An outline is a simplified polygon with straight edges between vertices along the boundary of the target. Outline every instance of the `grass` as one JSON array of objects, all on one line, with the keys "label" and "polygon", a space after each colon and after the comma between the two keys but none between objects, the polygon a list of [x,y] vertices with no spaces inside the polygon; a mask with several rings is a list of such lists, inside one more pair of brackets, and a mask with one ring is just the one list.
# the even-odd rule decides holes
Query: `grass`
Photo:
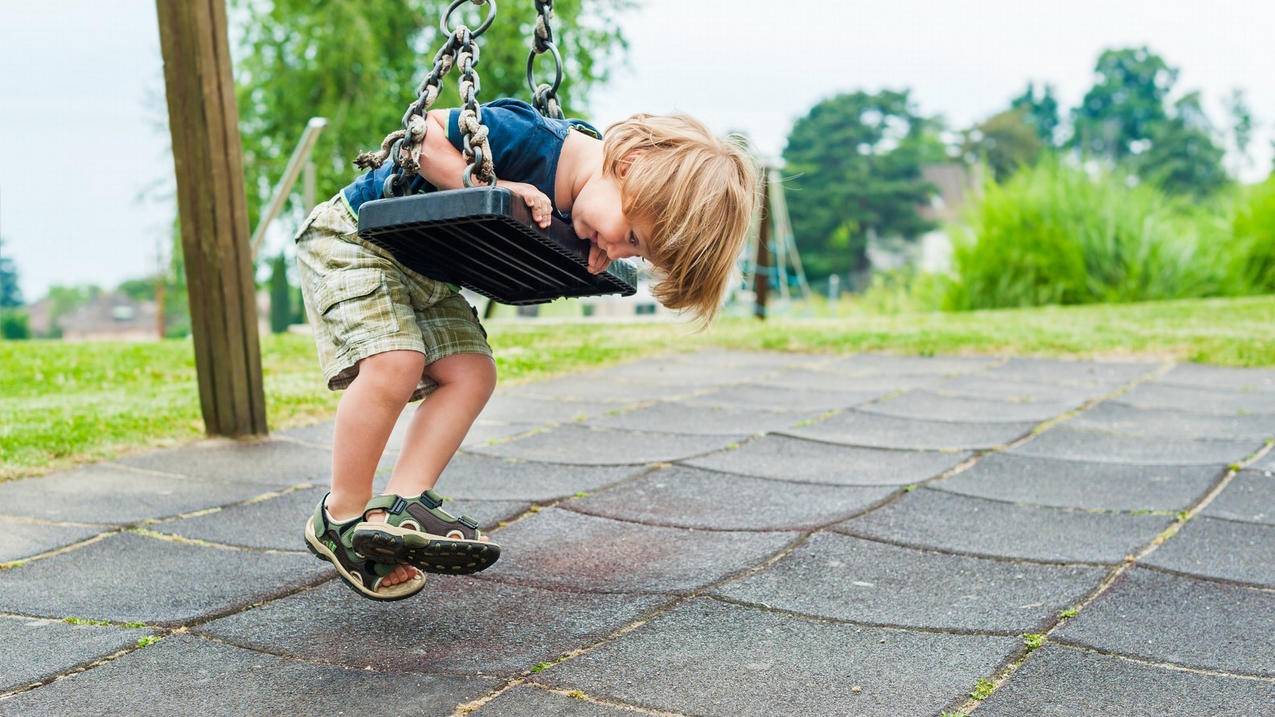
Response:
[{"label": "grass", "polygon": [[[745,318],[725,318],[710,332],[695,335],[682,325],[656,322],[493,321],[489,327],[503,385],[659,353],[710,347],[837,353],[885,351],[913,354],[1004,354],[1091,357],[1145,357],[1244,366],[1275,366],[1275,296],[1258,297],[980,311],[879,314],[851,300],[835,304],[814,302],[795,311],[809,316],[772,318],[764,323]],[[35,474],[83,462],[111,458],[125,452],[191,440],[203,436],[191,342],[185,340],[130,344],[41,341],[0,341],[0,480]],[[311,339],[305,335],[262,336],[262,358],[269,424],[274,430],[330,417],[339,395],[323,389]]]}]

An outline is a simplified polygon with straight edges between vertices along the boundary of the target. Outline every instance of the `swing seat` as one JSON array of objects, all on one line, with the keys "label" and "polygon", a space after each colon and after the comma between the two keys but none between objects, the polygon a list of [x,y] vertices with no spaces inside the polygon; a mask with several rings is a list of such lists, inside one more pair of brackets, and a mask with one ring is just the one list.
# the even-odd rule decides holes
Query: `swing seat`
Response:
[{"label": "swing seat", "polygon": [[624,261],[613,261],[606,270],[596,275],[588,272],[589,241],[579,239],[570,226],[555,217],[547,230],[534,225],[528,207],[508,189],[487,187],[440,191],[362,203],[359,212],[359,237],[387,250],[403,265],[430,278],[467,288],[503,304],[520,305],[544,303],[557,298],[617,294],[628,297],[636,292],[636,270]]}]

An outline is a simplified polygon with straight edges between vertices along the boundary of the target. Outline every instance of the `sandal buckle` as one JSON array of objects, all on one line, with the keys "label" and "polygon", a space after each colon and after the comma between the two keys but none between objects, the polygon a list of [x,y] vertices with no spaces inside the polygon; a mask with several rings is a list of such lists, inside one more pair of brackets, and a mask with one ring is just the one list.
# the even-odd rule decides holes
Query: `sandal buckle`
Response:
[{"label": "sandal buckle", "polygon": [[473,530],[477,530],[480,526],[472,518],[466,515],[463,515],[458,518],[458,520],[461,524]]},{"label": "sandal buckle", "polygon": [[443,505],[443,501],[438,498],[433,492],[427,490],[420,495],[420,501],[425,504],[428,508],[433,509],[439,508]]},{"label": "sandal buckle", "polygon": [[400,495],[389,508],[388,512],[396,515],[402,512],[407,505],[407,501],[403,498]]}]

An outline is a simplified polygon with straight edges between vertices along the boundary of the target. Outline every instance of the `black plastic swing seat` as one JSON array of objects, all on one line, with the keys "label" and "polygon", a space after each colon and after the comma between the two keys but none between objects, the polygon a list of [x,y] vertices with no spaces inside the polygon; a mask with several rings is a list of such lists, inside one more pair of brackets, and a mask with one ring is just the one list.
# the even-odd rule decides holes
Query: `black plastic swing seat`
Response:
[{"label": "black plastic swing seat", "polygon": [[442,191],[365,202],[359,209],[359,236],[389,251],[402,264],[426,277],[462,286],[504,304],[522,305],[548,302],[556,298],[618,294],[626,297],[636,292],[636,270],[625,261],[614,261],[605,271],[595,275],[588,271],[589,242],[578,238],[570,226],[555,217],[547,231],[534,225],[525,203],[505,188],[474,188]]}]

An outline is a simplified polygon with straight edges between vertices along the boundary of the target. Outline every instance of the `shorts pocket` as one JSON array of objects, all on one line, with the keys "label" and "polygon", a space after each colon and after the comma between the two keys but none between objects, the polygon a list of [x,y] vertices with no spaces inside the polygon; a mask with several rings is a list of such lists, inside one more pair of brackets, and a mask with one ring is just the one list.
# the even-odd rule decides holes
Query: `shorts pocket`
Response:
[{"label": "shorts pocket", "polygon": [[329,328],[338,346],[348,346],[362,340],[398,332],[399,325],[394,306],[382,271],[374,268],[353,268],[333,272],[323,277],[322,283],[315,291],[315,309],[324,325]]}]

